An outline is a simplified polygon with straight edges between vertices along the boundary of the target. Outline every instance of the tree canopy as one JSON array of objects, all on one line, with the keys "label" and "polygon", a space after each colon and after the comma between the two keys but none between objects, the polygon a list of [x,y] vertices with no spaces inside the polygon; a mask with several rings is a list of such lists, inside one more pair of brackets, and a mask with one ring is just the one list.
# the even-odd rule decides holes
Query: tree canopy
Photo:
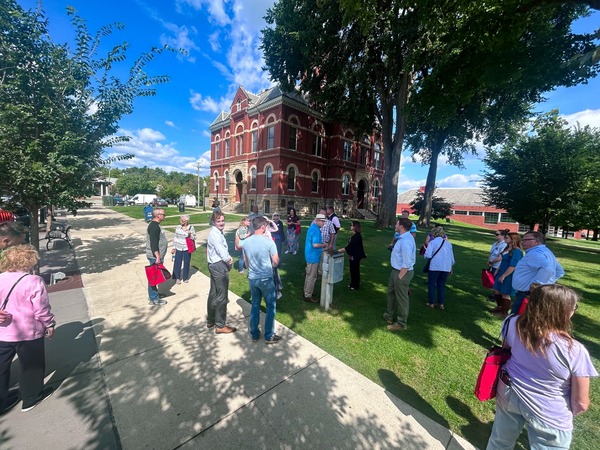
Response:
[{"label": "tree canopy", "polygon": [[[314,106],[333,120],[366,131],[376,128],[381,131],[384,150],[383,211],[378,220],[378,226],[389,226],[394,220],[400,156],[407,130],[414,153],[420,152],[425,162],[433,165],[443,150],[451,162],[460,166],[463,152],[472,150],[472,140],[482,136],[495,140],[514,118],[523,119],[531,102],[539,100],[541,93],[559,84],[574,84],[595,73],[590,66],[564,66],[566,61],[593,48],[591,36],[571,34],[569,30],[571,22],[586,13],[587,7],[580,4],[513,0],[488,2],[461,0],[450,2],[380,0],[280,0],[267,12],[266,20],[269,26],[262,31],[266,65],[272,76],[285,89],[297,88],[308,94]],[[432,194],[435,184],[435,166],[428,180],[427,196]]]},{"label": "tree canopy", "polygon": [[600,226],[598,211],[598,180],[600,180],[600,169],[598,157],[600,150],[600,131],[587,127],[569,128],[567,122],[558,116],[558,110],[537,117],[529,132],[524,132],[512,142],[498,149],[489,149],[484,161],[488,169],[484,174],[483,186],[487,203],[507,210],[512,218],[533,228],[534,224],[540,224],[542,232],[546,232],[549,224],[595,229]]},{"label": "tree canopy", "polygon": [[0,192],[12,195],[13,201],[21,203],[30,209],[33,216],[32,243],[37,246],[37,213],[40,207],[47,204],[65,207],[74,212],[87,203],[79,199],[92,193],[92,181],[99,167],[106,162],[102,157],[104,149],[127,140],[127,137],[114,137],[121,117],[133,111],[133,102],[136,97],[156,95],[154,86],[169,81],[167,76],[147,76],[144,67],[166,48],[155,48],[143,54],[134,62],[124,80],[114,75],[115,67],[126,60],[127,43],[117,45],[103,57],[98,55],[98,46],[102,38],[121,28],[121,24],[107,25],[91,36],[84,22],[72,8],[67,8],[77,35],[75,49],[54,43],[48,33],[44,11],[25,11],[13,0],[5,0],[0,5],[0,97],[0,158],[3,162],[3,175],[0,179]]},{"label": "tree canopy", "polygon": [[[431,199],[431,217],[434,219],[444,219],[451,215],[452,213],[453,204],[449,203],[446,199],[442,197],[436,196],[434,191],[434,194]],[[414,199],[409,203],[413,211],[420,211],[422,208],[425,201],[425,197],[424,192],[418,191]]]}]

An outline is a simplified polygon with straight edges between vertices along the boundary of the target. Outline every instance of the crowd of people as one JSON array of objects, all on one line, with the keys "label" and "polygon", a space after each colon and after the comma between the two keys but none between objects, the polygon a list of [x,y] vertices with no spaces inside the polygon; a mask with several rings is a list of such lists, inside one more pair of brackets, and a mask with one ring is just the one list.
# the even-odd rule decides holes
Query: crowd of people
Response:
[{"label": "crowd of people", "polygon": [[[487,450],[513,448],[522,428],[526,427],[531,448],[570,448],[574,417],[589,408],[590,378],[598,375],[584,346],[572,337],[571,318],[577,308],[579,299],[575,290],[556,283],[566,272],[545,244],[544,235],[536,230],[523,234],[498,229],[487,259],[487,268],[495,278],[492,293],[496,306],[491,313],[505,319],[502,336],[504,347],[511,350],[511,357],[502,368],[498,386],[495,418]],[[29,411],[53,394],[53,388],[44,386],[44,339],[53,337],[55,325],[44,280],[32,272],[40,256],[30,244],[24,244],[24,229],[14,222],[0,224],[0,415],[22,402],[22,411]],[[297,255],[301,224],[295,210],[291,208],[287,218],[287,233],[278,213],[268,218],[255,211],[241,220],[235,235],[235,249],[240,252],[239,272],[248,271],[248,283],[251,295],[250,336],[253,343],[263,338],[266,344],[279,343],[282,339],[275,331],[276,306],[283,287],[277,271],[282,254]],[[391,271],[387,291],[387,304],[383,316],[391,332],[406,330],[408,326],[410,288],[417,256],[414,224],[404,215],[396,220],[390,258]],[[221,210],[213,212],[207,243],[207,259],[210,276],[206,326],[217,334],[235,333],[237,329],[227,323],[229,274],[234,262],[224,235],[225,217]],[[341,225],[332,207],[319,211],[306,231],[304,253],[306,264],[303,297],[306,302],[316,303],[320,301],[314,294],[315,284],[321,271],[323,251],[335,251]],[[424,239],[422,254],[427,263],[427,307],[445,310],[447,281],[455,263],[452,243],[441,226],[435,226]],[[174,234],[171,252],[174,257],[173,276],[177,283],[188,282],[190,275],[190,240],[195,242],[196,232],[187,215],[182,215]],[[146,254],[149,264],[164,264],[169,242],[161,224],[166,216],[163,209],[155,208],[146,232]],[[366,256],[361,233],[361,222],[352,221],[348,243],[338,249],[349,257],[350,290],[360,290],[360,263]],[[8,390],[12,361],[16,354],[21,368],[20,390]],[[149,303],[154,306],[166,305],[157,288],[148,284]],[[263,298],[266,304],[264,327],[260,329],[260,306]]]}]

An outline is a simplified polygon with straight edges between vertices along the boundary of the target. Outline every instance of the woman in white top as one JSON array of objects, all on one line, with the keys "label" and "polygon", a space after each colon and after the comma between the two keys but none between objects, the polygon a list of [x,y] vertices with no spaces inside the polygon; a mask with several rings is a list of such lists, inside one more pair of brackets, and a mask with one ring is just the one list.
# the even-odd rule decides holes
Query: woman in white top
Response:
[{"label": "woman in white top", "polygon": [[433,309],[436,305],[436,298],[438,309],[445,309],[444,303],[445,301],[445,287],[448,276],[452,273],[452,267],[455,262],[451,243],[446,239],[444,229],[440,226],[435,226],[430,234],[434,237],[429,243],[424,255],[425,259],[430,259],[430,263],[428,275],[428,299],[427,306]]},{"label": "woman in white top", "polygon": [[[189,281],[189,274],[191,254],[188,250],[186,239],[189,238],[195,242],[196,234],[194,227],[189,224],[189,215],[182,215],[180,218],[180,225],[177,226],[174,235],[172,252],[175,256],[173,271],[173,278],[176,279],[176,283],[180,284],[182,280],[186,283]],[[183,263],[183,274],[181,271],[182,265]]]}]

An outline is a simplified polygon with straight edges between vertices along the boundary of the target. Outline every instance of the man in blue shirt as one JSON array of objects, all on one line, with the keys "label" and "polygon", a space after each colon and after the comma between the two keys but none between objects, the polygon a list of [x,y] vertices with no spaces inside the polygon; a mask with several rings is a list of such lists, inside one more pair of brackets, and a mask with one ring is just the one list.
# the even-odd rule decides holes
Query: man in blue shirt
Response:
[{"label": "man in blue shirt", "polygon": [[512,303],[511,312],[513,314],[518,312],[524,299],[529,295],[532,284],[541,284],[539,285],[553,284],[564,275],[565,271],[552,253],[545,245],[545,239],[543,234],[539,232],[530,231],[524,234],[522,241],[522,245],[526,252],[522,259],[517,264],[513,273],[512,286],[516,293],[515,301]]},{"label": "man in blue shirt", "polygon": [[243,241],[243,251],[245,262],[248,268],[248,281],[251,293],[252,303],[250,318],[250,332],[253,342],[257,342],[260,337],[260,310],[261,300],[264,296],[266,307],[266,314],[264,328],[265,344],[272,344],[280,341],[281,337],[274,333],[274,325],[276,309],[276,293],[273,275],[273,268],[279,264],[279,258],[276,246],[273,240],[264,234],[268,225],[266,217],[258,215],[253,220],[254,234]]},{"label": "man in blue shirt", "polygon": [[407,329],[407,321],[409,310],[409,289],[410,283],[414,275],[414,266],[416,259],[416,246],[414,238],[410,232],[412,224],[410,220],[402,217],[398,219],[395,227],[399,237],[394,245],[391,256],[391,262],[392,270],[389,281],[387,295],[387,308],[383,316],[388,323],[387,329],[391,331],[398,331]]},{"label": "man in blue shirt", "polygon": [[305,281],[304,286],[304,300],[307,302],[318,303],[319,299],[313,297],[314,286],[318,275],[318,271],[321,255],[324,248],[327,248],[328,244],[322,242],[321,228],[324,225],[327,218],[324,214],[317,214],[313,222],[308,229],[305,242],[305,259],[307,264]]}]

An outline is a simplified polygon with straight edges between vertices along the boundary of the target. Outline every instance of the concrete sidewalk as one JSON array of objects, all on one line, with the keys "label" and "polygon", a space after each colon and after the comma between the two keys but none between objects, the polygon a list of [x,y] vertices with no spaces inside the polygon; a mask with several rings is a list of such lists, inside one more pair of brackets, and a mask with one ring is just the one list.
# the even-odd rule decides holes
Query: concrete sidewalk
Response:
[{"label": "concrete sidewalk", "polygon": [[[148,306],[144,249],[146,224],[98,206],[69,217],[75,250],[57,244],[51,252],[42,251],[42,272],[48,278],[51,271],[61,270],[71,276],[52,288],[51,301],[58,323],[55,338],[47,343],[47,382],[58,388],[54,396],[27,414],[16,408],[0,418],[0,449],[143,449],[207,448],[222,449],[303,448],[326,449],[473,449],[471,445],[278,322],[275,329],[283,338],[281,343],[267,347],[263,341],[252,343],[248,333],[249,303],[230,292],[227,321],[240,329],[231,335],[216,335],[205,327],[206,301],[210,280],[195,269],[189,284],[166,283],[160,287],[168,302],[165,307]],[[81,273],[81,287],[76,271]]]}]

